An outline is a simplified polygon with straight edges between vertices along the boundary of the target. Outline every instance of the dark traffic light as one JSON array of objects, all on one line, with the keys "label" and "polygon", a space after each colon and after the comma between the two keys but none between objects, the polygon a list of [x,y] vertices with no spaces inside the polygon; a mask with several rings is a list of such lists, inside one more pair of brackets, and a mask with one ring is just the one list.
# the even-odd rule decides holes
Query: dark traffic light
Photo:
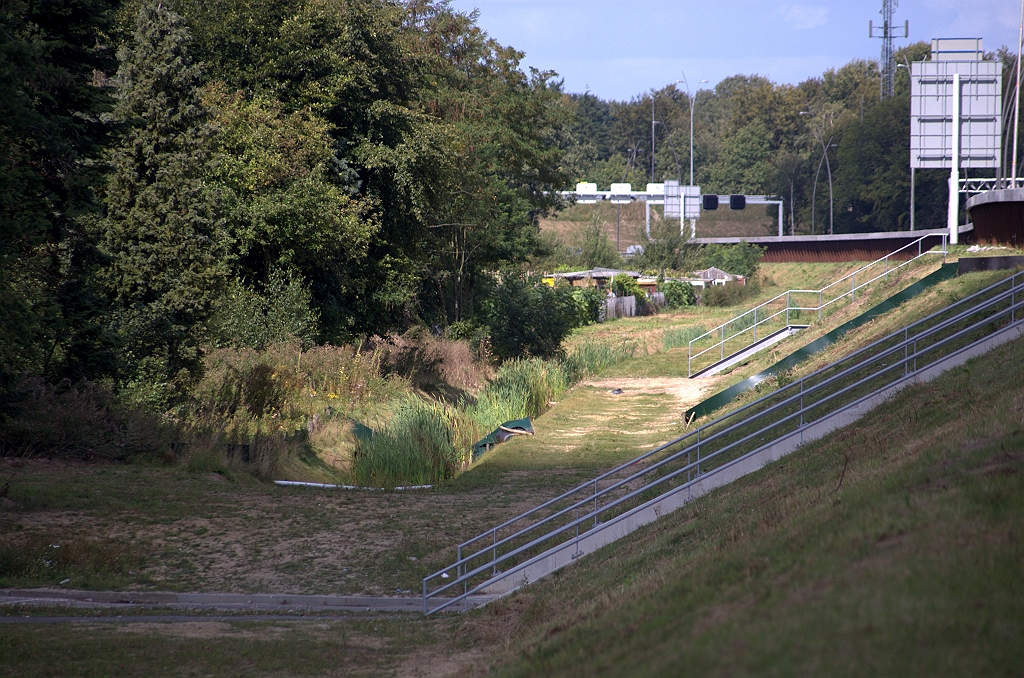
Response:
[{"label": "dark traffic light", "polygon": [[717,210],[719,205],[719,195],[706,195],[702,195],[702,206],[703,210],[710,211]]},{"label": "dark traffic light", "polygon": [[730,209],[733,210],[741,210],[745,209],[746,203],[746,199],[745,195],[739,194],[732,194],[729,199]]}]

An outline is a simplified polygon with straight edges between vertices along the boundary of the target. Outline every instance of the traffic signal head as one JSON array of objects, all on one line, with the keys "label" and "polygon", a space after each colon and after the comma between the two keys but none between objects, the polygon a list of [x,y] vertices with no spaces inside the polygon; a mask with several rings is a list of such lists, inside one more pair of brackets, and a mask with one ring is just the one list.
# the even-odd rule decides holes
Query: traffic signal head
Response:
[{"label": "traffic signal head", "polygon": [[746,203],[746,196],[741,194],[731,194],[729,201],[731,210],[741,210],[745,209]]},{"label": "traffic signal head", "polygon": [[710,211],[717,210],[719,203],[719,199],[718,195],[710,195],[706,194],[702,196],[702,206],[703,210]]}]

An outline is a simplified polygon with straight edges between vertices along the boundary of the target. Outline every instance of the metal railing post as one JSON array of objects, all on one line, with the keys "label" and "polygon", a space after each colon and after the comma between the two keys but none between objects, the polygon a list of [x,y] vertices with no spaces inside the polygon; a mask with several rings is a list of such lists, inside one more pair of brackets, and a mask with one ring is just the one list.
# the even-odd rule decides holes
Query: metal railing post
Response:
[{"label": "metal railing post", "polygon": [[596,478],[593,484],[594,490],[594,526],[596,527],[598,524],[598,518],[597,513],[598,509],[597,484]]},{"label": "metal railing post", "polygon": [[855,277],[855,272],[851,276],[851,304],[855,299],[855,292],[856,288]]},{"label": "metal railing post", "polygon": [[492,530],[492,576],[497,575],[496,554],[496,528]]},{"label": "metal railing post", "polygon": [[720,341],[721,356],[720,360],[724,360],[724,354],[725,332],[725,325],[723,324],[721,328],[721,343]]},{"label": "metal railing post", "polygon": [[754,316],[753,321],[754,319],[753,330],[753,339],[756,343],[757,337],[757,308],[755,307],[753,312]]},{"label": "metal railing post", "polygon": [[799,426],[801,429],[804,425],[804,385],[805,379],[801,377],[800,384],[800,415]]},{"label": "metal railing post", "polygon": [[818,316],[819,322],[822,317],[822,313],[823,299],[822,292],[823,291],[819,290]]},{"label": "metal railing post", "polygon": [[905,328],[904,351],[904,375],[907,375],[909,371],[909,366],[908,362],[909,356],[909,328]]}]

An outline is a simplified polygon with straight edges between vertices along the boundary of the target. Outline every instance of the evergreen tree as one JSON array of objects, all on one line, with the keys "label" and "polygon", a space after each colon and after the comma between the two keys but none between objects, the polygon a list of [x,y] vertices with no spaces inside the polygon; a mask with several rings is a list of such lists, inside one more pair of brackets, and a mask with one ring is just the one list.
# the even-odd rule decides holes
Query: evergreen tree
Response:
[{"label": "evergreen tree", "polygon": [[118,52],[120,64],[116,77],[117,100],[113,118],[124,127],[121,144],[111,152],[111,171],[107,191],[105,246],[112,260],[105,277],[116,302],[116,324],[126,343],[128,361],[136,370],[136,383],[148,386],[155,404],[179,392],[198,374],[206,320],[227,276],[226,243],[216,192],[203,180],[209,169],[213,127],[199,97],[201,67],[191,61],[188,49],[189,37],[182,18],[159,4],[140,9],[132,37]]}]

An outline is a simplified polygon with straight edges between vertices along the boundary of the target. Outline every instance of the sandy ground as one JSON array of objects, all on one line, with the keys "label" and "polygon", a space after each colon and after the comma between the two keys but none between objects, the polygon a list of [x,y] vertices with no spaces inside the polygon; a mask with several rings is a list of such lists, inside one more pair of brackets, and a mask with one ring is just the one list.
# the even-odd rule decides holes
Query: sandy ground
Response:
[{"label": "sandy ground", "polygon": [[621,389],[624,395],[628,394],[647,393],[656,394],[665,393],[675,396],[684,408],[689,408],[696,404],[716,391],[722,379],[711,378],[695,379],[683,377],[660,377],[640,378],[616,377],[591,380],[584,385],[592,387],[611,390]]}]

